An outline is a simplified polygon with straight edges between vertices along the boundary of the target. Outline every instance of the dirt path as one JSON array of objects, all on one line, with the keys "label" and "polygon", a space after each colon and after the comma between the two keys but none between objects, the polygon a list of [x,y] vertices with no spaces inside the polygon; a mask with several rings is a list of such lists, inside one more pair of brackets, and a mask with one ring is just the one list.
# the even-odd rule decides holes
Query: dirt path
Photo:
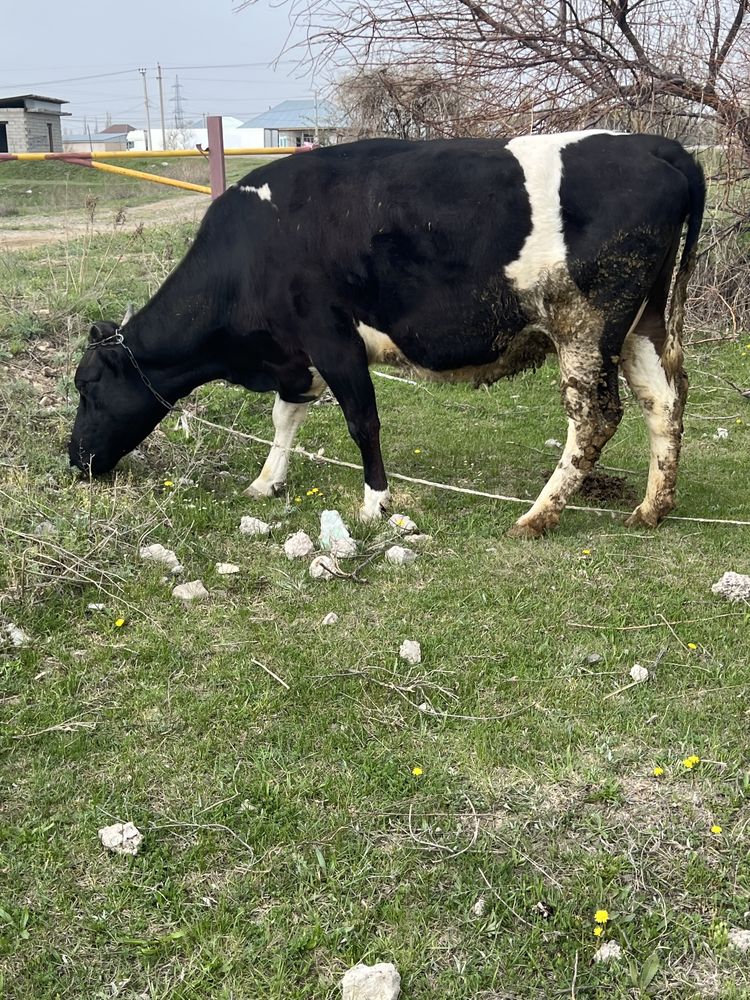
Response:
[{"label": "dirt path", "polygon": [[[91,227],[82,210],[75,219],[67,216],[32,215],[13,220],[13,228],[0,228],[0,252],[25,249],[79,237],[90,231]],[[129,233],[140,226],[155,226],[184,221],[199,222],[210,203],[209,196],[201,194],[189,194],[175,198],[164,199],[125,209],[125,219],[122,229]],[[94,223],[94,233],[110,233],[115,223],[115,210],[107,209],[100,212]]]}]

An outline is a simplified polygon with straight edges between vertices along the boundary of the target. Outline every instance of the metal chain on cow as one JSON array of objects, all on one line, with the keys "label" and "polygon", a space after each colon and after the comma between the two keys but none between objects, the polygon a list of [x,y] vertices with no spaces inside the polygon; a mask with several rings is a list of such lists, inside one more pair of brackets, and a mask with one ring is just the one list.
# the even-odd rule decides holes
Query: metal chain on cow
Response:
[{"label": "metal chain on cow", "polygon": [[154,387],[148,377],[143,371],[137,361],[132,351],[126,343],[120,330],[118,329],[112,335],[101,340],[88,345],[86,351],[96,348],[113,344],[122,346],[136,371],[139,375],[143,383],[157,401],[169,411],[174,410],[174,405],[167,401]]}]

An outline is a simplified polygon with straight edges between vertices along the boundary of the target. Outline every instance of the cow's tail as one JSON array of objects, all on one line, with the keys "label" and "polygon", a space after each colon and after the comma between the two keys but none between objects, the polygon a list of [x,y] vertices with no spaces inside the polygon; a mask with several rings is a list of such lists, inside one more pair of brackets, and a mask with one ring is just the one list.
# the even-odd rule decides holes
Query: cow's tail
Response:
[{"label": "cow's tail", "polygon": [[705,204],[706,188],[703,170],[693,157],[678,142],[664,142],[654,150],[655,155],[668,163],[682,174],[687,182],[689,195],[685,242],[674,282],[667,320],[667,336],[662,359],[666,369],[675,372],[681,368],[683,352],[682,348],[684,317],[688,283],[697,261],[697,244],[702,223]]}]

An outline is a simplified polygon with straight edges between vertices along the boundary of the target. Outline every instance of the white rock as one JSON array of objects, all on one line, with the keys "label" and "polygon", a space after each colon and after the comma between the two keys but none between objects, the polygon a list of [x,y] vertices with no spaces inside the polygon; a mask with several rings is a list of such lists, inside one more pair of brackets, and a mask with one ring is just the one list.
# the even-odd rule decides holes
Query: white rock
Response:
[{"label": "white rock", "polygon": [[240,572],[240,568],[238,565],[230,563],[220,563],[215,564],[216,572],[220,575],[233,575]]},{"label": "white rock", "polygon": [[339,620],[339,615],[335,612],[330,612],[323,618],[321,624],[324,625],[331,625],[336,624]]},{"label": "white rock", "polygon": [[322,510],[320,517],[320,522],[321,526],[319,540],[321,548],[326,549],[334,550],[334,545],[338,542],[351,542],[351,536],[338,511],[334,510]]},{"label": "white rock", "polygon": [[173,575],[178,575],[183,571],[183,567],[179,562],[174,551],[168,549],[159,543],[155,543],[150,545],[141,547],[139,551],[140,558],[145,561],[153,561],[167,567]]},{"label": "white rock", "polygon": [[551,438],[544,441],[544,446],[551,449],[562,449],[562,443],[556,439]]},{"label": "white rock", "polygon": [[403,541],[409,545],[414,545],[418,547],[426,545],[432,541],[432,536],[424,533],[411,533],[403,536]]},{"label": "white rock", "polygon": [[400,546],[393,546],[385,551],[385,560],[394,565],[404,566],[413,563],[417,557],[417,553],[408,548]]},{"label": "white rock", "polygon": [[727,428],[722,427],[718,427],[714,436],[714,440],[720,440],[729,438],[729,432]]},{"label": "white rock", "polygon": [[102,845],[107,849],[118,854],[135,856],[139,850],[144,838],[132,822],[118,823],[99,829],[98,834]]},{"label": "white rock", "polygon": [[642,683],[648,680],[649,676],[649,673],[648,669],[637,663],[633,665],[630,671],[630,676],[635,683]]},{"label": "white rock", "polygon": [[406,662],[412,664],[417,664],[422,661],[421,646],[418,641],[406,639],[402,642],[399,651],[399,657]]},{"label": "white rock", "polygon": [[373,966],[359,964],[345,973],[342,983],[342,1000],[398,1000],[400,993],[401,981],[399,973],[392,963],[381,963]]},{"label": "white rock", "polygon": [[314,579],[319,579],[330,580],[335,578],[340,572],[335,559],[331,556],[322,555],[315,558],[311,563],[309,569],[310,576]]},{"label": "white rock", "polygon": [[738,928],[730,928],[728,934],[728,946],[734,949],[745,953],[750,951],[750,930]]},{"label": "white rock", "polygon": [[403,534],[418,531],[417,526],[415,522],[405,514],[393,514],[389,519],[388,524],[393,528]]},{"label": "white rock", "polygon": [[185,601],[203,600],[209,596],[209,594],[201,580],[197,580],[178,585],[172,589],[172,596]]},{"label": "white rock", "polygon": [[480,896],[476,901],[471,908],[471,911],[473,915],[480,918],[485,916],[487,908],[486,900],[484,897]]},{"label": "white rock", "polygon": [[19,627],[12,622],[5,625],[3,629],[9,640],[12,645],[17,648],[23,647],[29,644],[31,638]]},{"label": "white rock", "polygon": [[105,610],[107,606],[103,603],[89,603],[87,606],[87,610],[91,612],[100,612]]},{"label": "white rock", "polygon": [[711,587],[712,592],[733,602],[745,600],[750,600],[750,576],[728,571]]},{"label": "white rock", "polygon": [[240,523],[240,533],[252,536],[267,536],[270,532],[270,525],[263,521],[255,517],[249,516],[242,516]]},{"label": "white rock", "polygon": [[37,537],[43,538],[55,536],[57,533],[57,529],[53,523],[48,520],[44,520],[35,526],[32,533]]},{"label": "white rock", "polygon": [[330,546],[330,553],[337,558],[351,558],[357,555],[357,544],[355,540],[350,537],[345,539],[334,539]]},{"label": "white rock", "polygon": [[286,555],[289,560],[300,558],[306,558],[312,554],[315,550],[315,546],[311,539],[305,532],[300,530],[288,538],[284,544],[283,548]]},{"label": "white rock", "polygon": [[615,940],[610,940],[603,943],[599,949],[594,954],[594,961],[598,963],[602,962],[606,963],[618,960],[622,957],[622,950],[619,944]]}]

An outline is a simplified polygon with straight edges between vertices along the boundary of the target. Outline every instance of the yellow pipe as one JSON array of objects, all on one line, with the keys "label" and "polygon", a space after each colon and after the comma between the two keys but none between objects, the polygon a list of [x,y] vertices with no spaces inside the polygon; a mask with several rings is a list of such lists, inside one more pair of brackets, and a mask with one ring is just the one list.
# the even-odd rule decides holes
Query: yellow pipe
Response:
[{"label": "yellow pipe", "polygon": [[199,185],[189,182],[173,179],[114,165],[92,161],[86,165],[99,170],[170,186],[206,194],[211,194],[210,186]]},{"label": "yellow pipe", "polygon": [[[141,151],[137,150],[117,151],[90,151],[68,152],[63,154],[47,153],[12,153],[7,159],[26,161],[38,161],[59,159],[64,161],[70,158],[101,160],[135,158],[133,159],[153,158],[162,159],[167,158],[196,157],[201,156],[208,159],[208,150],[173,150],[163,151],[155,150]],[[286,155],[308,151],[300,147],[272,147],[268,148],[240,148],[224,150],[224,156],[249,155],[263,156]]]}]

